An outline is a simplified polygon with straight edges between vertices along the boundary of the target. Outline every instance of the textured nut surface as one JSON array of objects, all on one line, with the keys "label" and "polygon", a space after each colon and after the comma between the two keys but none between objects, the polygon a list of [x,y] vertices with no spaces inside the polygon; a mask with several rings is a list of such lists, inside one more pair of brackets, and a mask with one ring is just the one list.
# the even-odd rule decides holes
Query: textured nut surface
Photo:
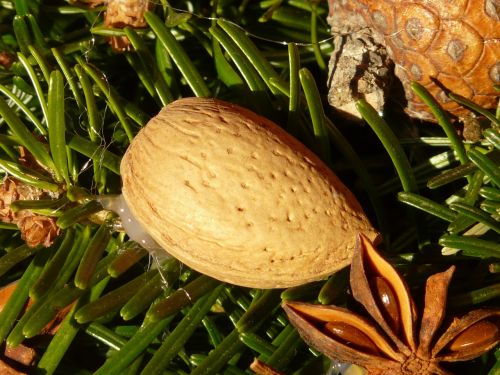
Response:
[{"label": "textured nut surface", "polygon": [[[329,0],[330,10],[329,20],[334,30],[349,31],[357,30],[353,22],[358,23],[357,28],[366,32],[366,26],[370,27],[376,40],[387,48],[387,52],[396,65],[395,73],[403,84],[408,102],[409,115],[433,121],[428,108],[411,92],[410,81],[415,80],[421,83],[439,100],[441,105],[453,115],[464,116],[468,111],[449,99],[436,82],[442,84],[446,89],[465,97],[487,108],[495,108],[498,96],[493,86],[500,83],[500,4],[499,0],[421,0],[407,1],[385,0],[357,0],[346,2],[338,0]],[[355,20],[345,14],[354,13],[358,16]]]},{"label": "textured nut surface", "polygon": [[272,122],[244,108],[215,99],[185,98],[168,105],[141,130],[127,151],[122,161],[123,194],[132,212],[150,234],[164,249],[192,268],[215,278],[239,285],[265,288],[286,287],[320,279],[350,263],[357,232],[362,232],[373,238],[375,233],[354,196],[324,164],[312,152]]}]

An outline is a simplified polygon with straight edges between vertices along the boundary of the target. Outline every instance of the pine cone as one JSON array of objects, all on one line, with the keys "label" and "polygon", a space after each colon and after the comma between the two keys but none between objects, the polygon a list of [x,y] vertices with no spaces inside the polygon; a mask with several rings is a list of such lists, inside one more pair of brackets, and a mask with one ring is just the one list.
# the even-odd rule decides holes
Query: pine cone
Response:
[{"label": "pine cone", "polygon": [[60,231],[55,222],[54,218],[33,214],[24,217],[17,221],[17,225],[20,229],[22,238],[30,247],[35,247],[41,244],[46,247],[49,247],[59,235]]},{"label": "pine cone", "polygon": [[40,245],[47,247],[51,245],[59,234],[60,230],[57,226],[54,218],[38,215],[29,210],[21,210],[14,213],[11,208],[12,203],[19,200],[35,200],[43,198],[47,193],[43,190],[23,183],[12,178],[7,177],[0,186],[0,220],[7,223],[14,223],[20,228],[22,237],[26,242],[28,246],[33,247]]}]

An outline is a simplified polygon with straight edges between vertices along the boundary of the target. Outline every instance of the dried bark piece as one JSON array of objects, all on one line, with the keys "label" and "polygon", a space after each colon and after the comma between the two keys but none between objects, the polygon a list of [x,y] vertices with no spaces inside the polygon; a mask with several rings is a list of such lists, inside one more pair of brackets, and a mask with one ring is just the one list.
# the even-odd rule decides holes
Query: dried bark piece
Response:
[{"label": "dried bark piece", "polygon": [[6,346],[4,352],[4,356],[12,360],[25,366],[31,366],[35,363],[36,355],[36,351],[32,348],[29,347],[22,344],[20,344],[14,348]]},{"label": "dried bark piece", "polygon": [[5,362],[4,361],[0,359],[0,374],[5,375],[27,375],[26,373],[18,371],[14,369]]},{"label": "dried bark piece", "polygon": [[251,363],[249,367],[255,374],[262,375],[284,375],[284,373],[276,370],[269,366],[265,363],[259,359],[255,358],[253,362]]},{"label": "dried bark piece", "polygon": [[482,131],[483,131],[479,117],[472,113],[461,118],[463,126],[462,133],[462,137],[466,140],[472,142],[479,142],[482,136]]},{"label": "dried bark piece", "polygon": [[[372,319],[368,319],[347,310],[334,306],[326,306],[287,301],[282,304],[291,322],[305,341],[332,359],[351,363],[365,367],[369,374],[392,374],[413,375],[450,374],[439,363],[444,362],[464,361],[475,358],[495,347],[500,341],[500,309],[480,309],[472,311],[459,318],[455,318],[447,328],[438,336],[445,316],[447,294],[454,267],[429,277],[426,284],[424,310],[420,320],[404,280],[396,271],[376,250],[365,236],[359,235],[351,269],[351,288],[353,295],[364,307]],[[397,330],[388,317],[398,311],[401,328]],[[384,304],[398,306],[386,309],[381,302],[381,297],[388,300]],[[379,278],[383,279],[389,285],[381,284]],[[420,321],[420,331],[415,330]],[[379,326],[385,334],[380,333]]]},{"label": "dried bark piece", "polygon": [[356,33],[356,38],[349,35],[335,37],[334,41],[335,49],[329,62],[328,93],[328,102],[343,116],[354,121],[360,116],[355,106],[356,99],[365,98],[377,111],[382,112],[387,99],[387,94],[393,79],[393,65],[389,58],[385,49],[375,42],[371,36]]}]

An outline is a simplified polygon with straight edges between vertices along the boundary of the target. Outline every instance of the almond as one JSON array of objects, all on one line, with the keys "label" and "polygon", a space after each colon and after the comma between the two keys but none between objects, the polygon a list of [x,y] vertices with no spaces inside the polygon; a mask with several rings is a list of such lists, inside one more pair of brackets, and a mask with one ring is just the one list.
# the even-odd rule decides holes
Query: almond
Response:
[{"label": "almond", "polygon": [[223,281],[247,287],[270,288],[288,287],[321,279],[349,264],[354,250],[356,234],[361,232],[373,239],[376,234],[355,197],[315,154],[273,122],[239,106],[212,98],[184,98],[169,104],[140,131],[127,150],[121,163],[123,186],[122,193],[133,214],[149,234],[169,253],[197,271]]}]

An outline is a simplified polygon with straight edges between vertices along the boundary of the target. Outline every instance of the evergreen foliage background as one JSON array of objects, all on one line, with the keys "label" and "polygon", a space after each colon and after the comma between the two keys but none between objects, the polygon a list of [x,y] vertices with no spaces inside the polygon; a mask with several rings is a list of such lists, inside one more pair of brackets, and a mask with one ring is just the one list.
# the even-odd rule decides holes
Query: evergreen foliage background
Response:
[{"label": "evergreen foliage background", "polygon": [[[500,179],[498,164],[500,147],[499,116],[464,102],[488,117],[482,120],[480,138],[475,142],[464,142],[434,100],[418,84],[413,87],[435,112],[439,125],[420,124],[407,118],[397,104],[390,104],[382,119],[364,100],[357,103],[365,125],[340,122],[326,103],[327,62],[333,49],[326,20],[326,1],[284,0],[159,1],[146,16],[147,27],[116,29],[103,26],[106,3],[62,1],[0,0],[0,54],[14,62],[0,67],[0,172],[45,193],[41,200],[18,201],[12,210],[28,209],[37,214],[54,218],[62,233],[51,247],[28,248],[14,223],[0,223],[0,287],[17,281],[17,288],[0,313],[0,341],[12,346],[22,343],[36,348],[38,358],[33,368],[18,367],[36,374],[245,374],[254,357],[287,374],[326,374],[332,363],[304,344],[279,307],[282,299],[298,299],[354,306],[348,291],[348,270],[342,270],[327,280],[287,290],[250,290],[220,283],[170,260],[161,265],[162,274],[151,268],[148,254],[119,231],[115,217],[105,216],[95,196],[120,193],[119,161],[135,133],[166,104],[183,96],[213,96],[244,105],[280,124],[323,158],[359,198],[371,219],[384,236],[383,249],[418,294],[426,277],[453,264],[458,266],[450,294],[450,314],[475,305],[498,306],[500,291],[499,237]],[[472,362],[455,365],[456,373],[495,374],[500,373],[499,350]],[[69,303],[73,303],[55,335],[44,333],[43,328]],[[130,51],[119,53],[110,48],[109,38],[125,36],[131,41]],[[19,162],[19,145],[37,161],[31,165]],[[32,302],[30,309],[23,310],[28,297]]]}]

